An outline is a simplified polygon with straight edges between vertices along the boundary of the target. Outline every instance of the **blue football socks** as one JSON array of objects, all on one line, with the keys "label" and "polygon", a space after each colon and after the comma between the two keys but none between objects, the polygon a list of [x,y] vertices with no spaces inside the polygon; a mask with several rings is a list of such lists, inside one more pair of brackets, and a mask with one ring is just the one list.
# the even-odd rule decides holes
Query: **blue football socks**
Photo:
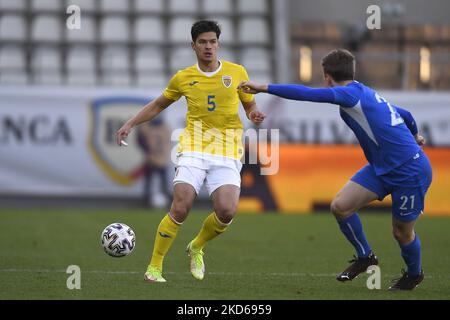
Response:
[{"label": "blue football socks", "polygon": [[407,266],[408,275],[415,276],[420,275],[421,271],[421,244],[419,236],[416,234],[414,240],[410,244],[404,245],[400,245],[401,250],[401,254]]},{"label": "blue football socks", "polygon": [[344,219],[336,219],[339,225],[342,232],[353,246],[356,249],[358,258],[366,258],[371,252],[371,248],[368,243],[365,235],[363,229],[362,224],[360,220],[359,216],[356,212],[352,215]]}]

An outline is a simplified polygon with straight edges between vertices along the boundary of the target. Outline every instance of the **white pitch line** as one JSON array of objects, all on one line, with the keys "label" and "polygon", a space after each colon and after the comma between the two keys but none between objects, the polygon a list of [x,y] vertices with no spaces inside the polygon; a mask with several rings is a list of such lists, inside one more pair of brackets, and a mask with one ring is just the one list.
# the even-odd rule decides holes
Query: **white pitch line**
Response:
[{"label": "white pitch line", "polygon": [[[206,272],[210,275],[223,276],[249,276],[253,275],[262,276],[270,276],[291,277],[303,276],[327,277],[331,277],[336,275],[334,274],[319,274],[297,273],[244,273],[222,272]],[[0,269],[0,273],[57,273],[66,273],[66,270],[58,269],[60,270],[44,269]],[[146,271],[117,271],[85,270],[81,269],[81,273],[96,274],[142,274]],[[165,272],[165,274],[176,274],[176,272]],[[189,272],[185,272],[185,274],[189,274]]]},{"label": "white pitch line", "polygon": [[[336,277],[337,274],[313,273],[247,273],[219,272],[207,272],[206,274],[214,276],[260,276],[289,277]],[[58,269],[53,270],[51,269],[0,269],[0,273],[66,273],[66,270]],[[119,274],[144,274],[145,271],[119,271],[85,270],[81,269],[81,272],[86,274]],[[427,278],[447,278],[447,276],[441,275],[435,276],[427,275]],[[383,274],[383,276],[388,277],[395,277],[399,274]],[[164,274],[176,274],[176,272],[164,272]],[[182,274],[190,274],[189,272],[185,272]]]}]

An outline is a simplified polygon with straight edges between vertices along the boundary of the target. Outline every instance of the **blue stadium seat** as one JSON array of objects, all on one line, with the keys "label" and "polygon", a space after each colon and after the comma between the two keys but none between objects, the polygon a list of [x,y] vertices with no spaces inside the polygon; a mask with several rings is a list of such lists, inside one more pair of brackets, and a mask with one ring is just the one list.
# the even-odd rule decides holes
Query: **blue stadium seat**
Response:
[{"label": "blue stadium seat", "polygon": [[266,72],[271,69],[270,65],[271,61],[270,55],[270,51],[265,49],[255,48],[251,48],[242,50],[241,60],[242,64],[249,70],[258,71],[262,71]]},{"label": "blue stadium seat", "polygon": [[110,12],[118,12],[122,14],[127,14],[130,9],[130,1],[128,0],[100,0],[100,11],[105,13]]},{"label": "blue stadium seat", "polygon": [[37,42],[43,41],[48,42],[59,42],[61,39],[61,30],[66,30],[66,26],[57,16],[50,15],[44,14],[46,15],[40,15],[36,17],[33,21],[31,32],[31,39]]},{"label": "blue stadium seat", "polygon": [[5,46],[0,49],[0,84],[27,84],[27,76],[25,72],[25,52],[22,47],[18,46]]},{"label": "blue stadium seat", "polygon": [[107,47],[102,50],[101,57],[101,62],[102,78],[101,80],[103,85],[122,86],[128,86],[131,82],[129,71],[130,70],[129,57],[129,53],[127,49],[118,45],[117,47]]},{"label": "blue stadium seat", "polygon": [[8,69],[13,70],[15,69],[20,70],[24,70],[26,65],[25,62],[25,51],[22,47],[18,46],[5,46],[0,49],[0,70],[6,70]]},{"label": "blue stadium seat", "polygon": [[190,32],[192,25],[195,21],[194,17],[190,18],[183,17],[181,18],[176,18],[170,21],[169,32],[169,39],[171,42],[180,43],[188,43],[191,41],[191,37]]},{"label": "blue stadium seat", "polygon": [[203,6],[205,13],[212,14],[231,14],[233,9],[231,0],[223,0],[219,1],[215,0],[203,0]]},{"label": "blue stadium seat", "polygon": [[67,68],[68,76],[67,83],[70,85],[81,85],[85,86],[90,85],[94,85],[96,81],[95,58],[95,54],[93,49],[89,47],[73,47],[68,50],[67,55]]},{"label": "blue stadium seat", "polygon": [[220,42],[223,44],[232,44],[236,42],[236,39],[234,33],[234,25],[231,19],[227,18],[216,17],[212,17],[212,19],[218,22],[221,27],[221,31]]},{"label": "blue stadium seat", "polygon": [[144,46],[145,47],[140,47],[136,50],[136,54],[133,60],[134,61],[136,70],[145,71],[163,71],[165,68],[165,61],[162,50],[158,47]]},{"label": "blue stadium seat", "polygon": [[246,18],[241,20],[239,27],[239,34],[240,42],[245,44],[248,43],[252,44],[253,43],[263,44],[269,42],[269,29],[266,21],[262,18],[254,17]]},{"label": "blue stadium seat", "polygon": [[165,40],[164,35],[164,30],[163,23],[161,18],[145,17],[141,17],[136,20],[134,28],[134,33],[136,41],[140,43],[151,42],[162,42]]},{"label": "blue stadium seat", "polygon": [[0,40],[20,41],[24,41],[26,38],[26,22],[23,16],[17,15],[5,15],[0,17]]},{"label": "blue stadium seat", "polygon": [[65,28],[66,32],[67,40],[70,42],[75,42],[79,41],[86,42],[94,42],[96,39],[96,27],[94,19],[88,16],[84,17],[82,17],[81,24],[81,28],[79,29],[71,29]]},{"label": "blue stadium seat", "polygon": [[137,76],[136,82],[137,86],[143,88],[159,90],[163,90],[167,85],[168,79],[164,71],[138,71]]},{"label": "blue stadium seat", "polygon": [[51,47],[47,47],[43,46],[34,49],[32,55],[31,67],[32,67],[34,78],[35,83],[40,84],[57,85],[61,84],[61,57],[60,52],[57,48]]},{"label": "blue stadium seat", "polygon": [[269,12],[268,4],[267,0],[247,0],[243,1],[237,1],[238,7],[238,11],[241,13],[254,13],[265,14]]},{"label": "blue stadium seat", "polygon": [[81,11],[82,14],[88,12],[93,12],[97,10],[97,1],[93,0],[66,0],[66,8],[71,5],[76,5],[80,7]]},{"label": "blue stadium seat", "polygon": [[198,2],[197,0],[169,0],[169,12],[174,13],[196,13],[199,11]]},{"label": "blue stadium seat", "polygon": [[181,47],[175,48],[171,50],[170,61],[170,69],[172,73],[173,74],[179,70],[190,66],[196,63],[195,53],[193,52],[191,48],[183,46]]},{"label": "blue stadium seat", "polygon": [[100,24],[100,40],[103,42],[126,42],[129,38],[129,26],[126,19],[122,17],[113,16],[111,17],[106,16],[102,20]]},{"label": "blue stadium seat", "polygon": [[26,9],[26,4],[25,0],[4,0],[0,1],[0,10],[7,10],[22,11]]},{"label": "blue stadium seat", "polygon": [[61,12],[62,6],[64,2],[60,0],[31,0],[31,10],[35,12],[44,11],[48,12],[49,11],[57,12]]},{"label": "blue stadium seat", "polygon": [[221,48],[220,49],[218,55],[220,60],[221,59],[235,63],[237,63],[236,54],[232,49],[228,49],[228,48],[223,47]]},{"label": "blue stadium seat", "polygon": [[152,13],[160,13],[164,11],[164,0],[135,0],[135,8],[136,12],[143,13],[151,12]]}]

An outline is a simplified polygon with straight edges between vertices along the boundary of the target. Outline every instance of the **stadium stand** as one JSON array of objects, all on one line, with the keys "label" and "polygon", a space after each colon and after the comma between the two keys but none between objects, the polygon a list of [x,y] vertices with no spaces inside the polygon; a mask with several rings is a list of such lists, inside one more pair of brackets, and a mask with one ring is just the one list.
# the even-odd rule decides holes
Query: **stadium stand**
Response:
[{"label": "stadium stand", "polygon": [[[192,65],[195,59],[189,46],[190,40],[190,28],[193,22],[200,19],[216,19],[222,27],[220,58],[239,63],[250,62],[247,69],[251,77],[257,80],[273,80],[276,72],[273,67],[272,58],[275,54],[275,44],[270,40],[274,25],[272,12],[273,0],[255,0],[247,1],[225,0],[221,1],[211,0],[72,0],[1,0],[0,5],[0,84],[29,84],[90,86],[95,85],[106,86],[165,86],[168,79],[179,69]],[[81,10],[81,29],[68,29],[65,22],[72,12],[66,12],[69,5],[77,5]],[[252,61],[242,48],[256,51],[256,61]]]}]

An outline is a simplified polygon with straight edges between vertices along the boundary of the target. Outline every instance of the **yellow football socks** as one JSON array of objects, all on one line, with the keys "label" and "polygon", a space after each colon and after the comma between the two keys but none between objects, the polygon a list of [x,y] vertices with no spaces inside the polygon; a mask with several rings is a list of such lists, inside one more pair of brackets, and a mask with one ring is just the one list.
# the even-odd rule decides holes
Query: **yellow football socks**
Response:
[{"label": "yellow football socks", "polygon": [[216,237],[225,231],[229,225],[222,222],[218,219],[216,213],[212,212],[204,221],[201,230],[192,242],[192,247],[197,250],[202,250],[208,240],[209,241]]},{"label": "yellow football socks", "polygon": [[163,262],[165,256],[169,250],[173,242],[176,237],[180,224],[176,223],[168,213],[161,221],[158,227],[155,239],[155,242],[152,256],[151,261],[149,266],[153,266],[161,270]]}]

